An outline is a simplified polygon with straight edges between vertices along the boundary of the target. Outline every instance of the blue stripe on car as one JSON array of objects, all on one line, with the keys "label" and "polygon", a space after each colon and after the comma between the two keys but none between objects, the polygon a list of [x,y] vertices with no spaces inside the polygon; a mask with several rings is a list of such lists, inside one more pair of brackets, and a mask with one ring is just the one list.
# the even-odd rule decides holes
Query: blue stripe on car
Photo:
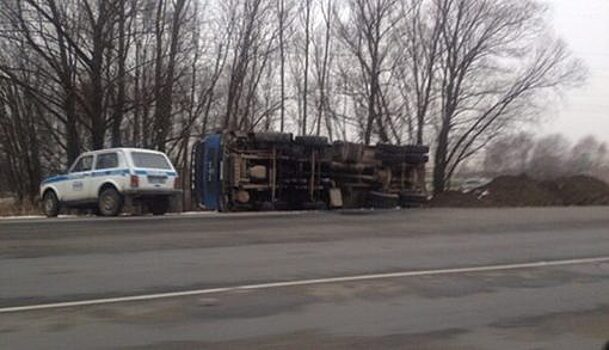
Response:
[{"label": "blue stripe on car", "polygon": [[47,178],[41,183],[46,184],[54,183],[67,180],[71,178],[70,177],[66,175],[60,175],[58,176],[54,176]]},{"label": "blue stripe on car", "polygon": [[[129,169],[115,169],[113,170],[98,170],[91,172],[91,177],[108,176],[119,175],[124,176],[129,174]],[[53,176],[46,179],[41,184],[46,184],[55,183],[68,180],[75,179],[80,179],[86,176],[83,174],[76,174],[72,175],[63,175]]]},{"label": "blue stripe on car", "polygon": [[[97,170],[90,173],[92,177],[109,176],[117,175],[121,176],[125,176],[130,174],[130,169],[114,169],[112,170]],[[55,183],[68,180],[84,178],[86,176],[83,174],[76,174],[72,175],[62,175],[54,176],[47,178],[43,180],[42,184],[46,184]],[[145,170],[137,170],[134,172],[138,175],[142,175],[145,176],[149,175],[149,172]],[[177,176],[177,173],[172,171],[167,171],[164,173],[168,176]]]},{"label": "blue stripe on car", "polygon": [[118,175],[124,176],[129,174],[129,169],[118,169],[114,170],[102,170],[94,171],[92,174],[93,177],[105,176]]},{"label": "blue stripe on car", "polygon": [[[137,170],[134,172],[138,175],[150,175],[150,172],[145,170]],[[177,176],[177,172],[167,171],[164,173],[168,176]],[[153,171],[152,173],[155,175],[158,174],[162,173],[160,172]]]}]

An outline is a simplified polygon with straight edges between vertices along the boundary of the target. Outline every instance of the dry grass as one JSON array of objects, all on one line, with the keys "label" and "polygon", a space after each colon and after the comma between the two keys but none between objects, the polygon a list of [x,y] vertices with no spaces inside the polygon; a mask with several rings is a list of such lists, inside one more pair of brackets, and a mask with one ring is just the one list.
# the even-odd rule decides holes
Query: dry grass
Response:
[{"label": "dry grass", "polygon": [[22,202],[18,203],[12,198],[0,198],[0,217],[13,216],[22,216],[37,215],[41,215],[41,211],[38,205],[27,201]]}]

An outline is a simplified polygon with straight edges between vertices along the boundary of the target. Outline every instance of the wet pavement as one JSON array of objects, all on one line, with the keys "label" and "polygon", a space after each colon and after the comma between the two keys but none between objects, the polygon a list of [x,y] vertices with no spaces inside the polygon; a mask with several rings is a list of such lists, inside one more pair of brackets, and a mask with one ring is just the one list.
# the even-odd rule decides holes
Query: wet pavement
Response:
[{"label": "wet pavement", "polygon": [[[422,210],[368,214],[310,213],[288,216],[135,218],[17,222],[0,222],[0,308],[13,306],[227,286],[401,271],[425,270],[609,256],[609,208],[559,208],[555,209],[465,210]],[[513,270],[404,277],[240,291],[157,300],[0,314],[0,349],[374,349],[600,349],[609,338],[609,263],[589,263]]]}]

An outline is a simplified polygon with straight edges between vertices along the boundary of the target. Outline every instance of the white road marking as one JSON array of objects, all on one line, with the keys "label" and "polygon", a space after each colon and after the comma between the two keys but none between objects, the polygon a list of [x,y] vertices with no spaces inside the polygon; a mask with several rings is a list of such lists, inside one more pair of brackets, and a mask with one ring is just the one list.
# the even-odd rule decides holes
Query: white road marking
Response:
[{"label": "white road marking", "polygon": [[21,306],[0,308],[0,314],[42,310],[78,307],[141,301],[147,301],[181,297],[205,295],[248,290],[263,290],[267,289],[337,283],[413,277],[457,274],[513,270],[588,264],[609,263],[609,257],[589,258],[522,263],[468,267],[444,269],[411,271],[360,275],[302,280],[294,281],[265,283],[206,289],[171,292],[110,298],[28,305]]}]

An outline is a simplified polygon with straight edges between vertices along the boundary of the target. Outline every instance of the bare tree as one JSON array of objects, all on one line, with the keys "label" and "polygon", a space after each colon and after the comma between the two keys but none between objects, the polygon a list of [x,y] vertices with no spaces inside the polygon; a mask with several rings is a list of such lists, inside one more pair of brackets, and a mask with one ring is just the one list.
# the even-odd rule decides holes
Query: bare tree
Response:
[{"label": "bare tree", "polygon": [[304,60],[303,85],[302,108],[303,112],[302,127],[301,135],[307,135],[307,118],[308,110],[307,112],[308,104],[308,95],[309,88],[308,84],[309,80],[309,60],[310,56],[309,52],[310,42],[310,28],[311,6],[312,0],[304,0],[304,31],[305,35],[304,40]]},{"label": "bare tree", "polygon": [[566,167],[567,166],[566,157],[569,151],[570,145],[569,141],[562,135],[558,134],[549,135],[538,140],[533,150],[528,171],[528,174],[539,179],[553,179],[561,177],[565,175]]},{"label": "bare tree", "polygon": [[[72,28],[67,28],[65,23],[69,21],[76,21],[75,14],[71,12],[62,13],[62,9],[52,0],[48,0],[43,3],[16,0],[5,3],[0,9],[0,15],[5,23],[6,28],[3,32],[4,51],[17,55],[16,59],[5,58],[0,64],[0,70],[5,74],[5,78],[17,83],[21,88],[29,92],[31,98],[48,110],[63,126],[65,141],[64,145],[68,163],[72,162],[78,155],[81,149],[81,139],[79,135],[79,125],[81,121],[77,114],[77,102],[83,102],[77,90],[76,72],[77,56],[75,45],[68,36]],[[33,84],[34,80],[23,79],[28,76],[27,72],[35,71],[42,77],[45,83],[37,85]],[[43,30],[38,30],[44,23],[48,23]]]},{"label": "bare tree", "polygon": [[409,138],[421,146],[424,142],[425,127],[437,92],[436,85],[437,69],[442,47],[439,39],[444,25],[444,17],[440,12],[440,7],[432,1],[418,0],[409,0],[402,3],[401,12],[405,20],[396,33],[399,49],[396,54],[396,70],[400,80],[400,88],[404,95],[405,102],[411,106],[409,113],[414,118],[416,125],[409,126]]},{"label": "bare tree", "polygon": [[281,95],[280,99],[281,103],[280,108],[280,131],[283,132],[285,128],[285,63],[285,46],[284,41],[285,27],[286,17],[285,4],[285,0],[278,0],[278,9],[279,35],[280,61],[280,81]]},{"label": "bare tree", "polygon": [[500,137],[493,141],[485,151],[484,172],[489,176],[526,174],[536,179],[550,179],[578,175],[587,175],[602,178],[606,177],[606,169],[609,164],[607,144],[592,136],[584,137],[572,146],[565,136],[558,134],[549,135],[537,138],[530,133],[522,132]]},{"label": "bare tree", "polygon": [[[165,0],[159,0],[157,6],[157,22],[156,26],[157,48],[156,75],[156,84],[155,95],[156,105],[154,117],[155,137],[156,148],[164,152],[169,132],[170,131],[173,94],[177,55],[180,49],[181,33],[181,28],[184,22],[184,16],[189,0],[176,0],[173,7],[173,11],[170,28],[169,47],[170,47],[166,63],[162,54],[163,42],[163,30],[162,25],[167,5]],[[163,67],[166,69],[163,73]]]},{"label": "bare tree", "polygon": [[[228,12],[234,13],[238,22],[237,36],[233,50],[230,68],[226,107],[223,128],[235,130],[252,128],[258,118],[253,115],[259,84],[274,49],[274,44],[278,31],[276,27],[270,25],[268,20],[272,14],[273,5],[267,0],[261,0],[247,1],[243,0],[241,4],[234,3]],[[262,111],[263,115],[269,111]]]},{"label": "bare tree", "polygon": [[[43,151],[41,142],[44,136],[37,134],[42,128],[38,121],[45,111],[38,104],[29,102],[30,98],[29,94],[18,85],[7,80],[0,79],[0,154],[5,164],[0,171],[0,176],[5,178],[6,183],[16,195],[18,201],[26,200],[33,202],[38,193],[39,180],[42,173],[41,155]],[[36,79],[36,76],[29,75],[26,79]]]},{"label": "bare tree", "polygon": [[534,137],[531,133],[521,132],[520,133],[505,135],[494,140],[487,148],[485,152],[485,156],[483,166],[485,173],[491,176],[506,175],[518,175],[526,173],[529,169],[532,155],[536,142]]},{"label": "bare tree", "polygon": [[400,17],[395,15],[397,0],[379,0],[375,1],[357,0],[349,0],[348,5],[348,13],[347,18],[342,18],[337,12],[335,16],[338,24],[338,34],[342,42],[358,64],[362,92],[366,99],[365,104],[368,113],[362,125],[362,139],[367,145],[371,142],[374,131],[382,142],[387,142],[389,138],[386,123],[386,117],[379,108],[382,104],[382,77],[390,50],[390,40],[393,31]]},{"label": "bare tree", "polygon": [[331,56],[332,44],[332,31],[333,13],[336,11],[333,0],[328,0],[325,7],[322,5],[320,10],[323,15],[322,29],[317,31],[318,35],[312,41],[314,54],[313,56],[316,73],[318,95],[316,103],[317,109],[317,116],[314,125],[316,125],[316,136],[321,135],[322,122],[326,127],[326,134],[331,140],[333,135],[332,122],[330,116],[328,83],[330,75]]},{"label": "bare tree", "polygon": [[116,33],[118,44],[116,62],[117,67],[116,88],[116,95],[111,122],[111,143],[113,147],[118,147],[122,145],[121,134],[121,128],[126,107],[126,64],[130,32],[127,14],[127,0],[119,0],[117,6],[118,15]]},{"label": "bare tree", "polygon": [[[434,193],[445,191],[445,185],[460,164],[483,148],[491,140],[522,118],[528,116],[537,98],[548,91],[568,85],[582,78],[579,62],[572,59],[564,44],[542,34],[544,30],[539,23],[544,10],[537,2],[526,0],[503,0],[499,1],[479,0],[437,0],[443,25],[441,34],[442,52],[440,63],[440,111],[436,122],[437,134],[434,162]],[[534,41],[530,40],[531,33],[540,33]]]},{"label": "bare tree", "polygon": [[580,174],[593,175],[600,174],[608,161],[607,156],[609,151],[607,143],[599,141],[595,136],[587,136],[577,142],[566,157],[567,168],[570,175],[582,175]]}]

